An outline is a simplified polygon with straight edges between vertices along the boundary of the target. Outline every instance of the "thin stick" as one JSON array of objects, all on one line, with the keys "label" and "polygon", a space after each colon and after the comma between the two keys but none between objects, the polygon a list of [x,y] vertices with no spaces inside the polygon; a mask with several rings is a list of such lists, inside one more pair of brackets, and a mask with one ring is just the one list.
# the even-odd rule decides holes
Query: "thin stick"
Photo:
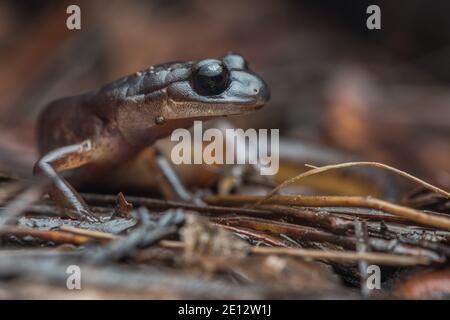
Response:
[{"label": "thin stick", "polygon": [[355,240],[353,236],[336,235],[332,233],[311,227],[295,224],[269,220],[258,218],[241,217],[227,218],[218,218],[213,220],[213,221],[222,225],[245,228],[257,231],[255,232],[268,233],[278,236],[282,234],[286,235],[295,239],[302,239],[311,242],[330,243],[341,246],[348,249],[355,249]]},{"label": "thin stick", "polygon": [[162,240],[158,242],[158,246],[159,245],[166,248],[175,249],[184,249],[185,247],[185,243],[181,241],[169,240]]},{"label": "thin stick", "polygon": [[[354,220],[354,226],[356,241],[356,251],[359,253],[365,253],[369,251],[369,244],[367,226],[366,222],[359,220]],[[360,260],[358,263],[358,267],[360,275],[360,291],[364,297],[368,297],[370,293],[370,290],[366,284],[368,263],[364,260]]]},{"label": "thin stick", "polygon": [[331,230],[340,233],[344,233],[349,230],[353,228],[353,224],[352,220],[343,218],[332,214],[328,212],[308,210],[308,209],[289,206],[271,205],[263,205],[255,207],[259,209],[271,211],[275,213],[282,214],[302,220],[307,222],[311,224],[319,226],[327,230]]},{"label": "thin stick", "polygon": [[15,198],[8,203],[4,208],[0,210],[0,227],[9,223],[18,218],[19,215],[22,214],[27,207],[38,200],[42,195],[45,191],[45,189],[50,183],[46,180],[42,179],[37,182],[29,187]]},{"label": "thin stick", "polygon": [[286,247],[286,245],[283,241],[279,240],[278,239],[271,236],[258,231],[240,227],[235,226],[231,226],[218,223],[214,223],[215,226],[222,228],[237,234],[243,235],[245,236],[264,243],[271,246]]},{"label": "thin stick", "polygon": [[208,204],[225,205],[231,205],[259,203],[263,201],[268,204],[294,205],[298,206],[337,207],[357,207],[370,208],[384,211],[394,215],[404,217],[412,221],[418,222],[423,225],[431,226],[450,231],[450,219],[445,217],[425,213],[418,210],[398,205],[374,198],[370,197],[344,196],[273,196],[269,198],[260,196],[250,196],[235,195],[231,196],[210,196],[205,199]]},{"label": "thin stick", "polygon": [[272,247],[251,247],[251,252],[257,254],[277,254],[294,256],[298,256],[304,258],[344,262],[354,262],[365,261],[368,263],[395,266],[400,266],[425,265],[431,263],[429,258],[421,256],[403,256],[381,253],[371,253],[373,252],[360,253],[344,251],[327,251],[311,249],[288,248]]},{"label": "thin stick", "polygon": [[61,231],[68,232],[73,234],[85,236],[93,239],[100,240],[117,240],[122,238],[123,237],[119,236],[109,233],[99,231],[91,230],[64,225],[61,225],[59,228]]},{"label": "thin stick", "polygon": [[[212,206],[200,206],[193,204],[181,202],[134,196],[126,196],[127,201],[134,205],[134,207],[143,206],[159,212],[172,208],[178,208],[195,211],[202,214],[215,216],[220,215],[239,214],[246,215],[244,214],[255,215],[259,214],[266,215],[272,212],[268,211],[244,208],[236,208]],[[99,205],[116,205],[117,196],[112,195],[94,194],[82,193],[81,195],[90,205],[94,204]]]},{"label": "thin stick", "polygon": [[273,196],[277,192],[284,187],[293,183],[305,177],[331,170],[342,168],[358,166],[369,166],[373,167],[382,168],[395,173],[419,184],[426,188],[444,196],[447,198],[450,198],[450,193],[446,191],[428,183],[412,175],[400,170],[382,163],[374,162],[348,162],[344,163],[319,167],[308,165],[307,166],[314,168],[308,171],[307,171],[285,181],[276,187],[271,191],[261,200],[257,204],[257,205],[261,204]]},{"label": "thin stick", "polygon": [[[285,255],[295,256],[309,259],[334,261],[339,262],[354,262],[365,261],[369,263],[383,265],[396,266],[429,265],[431,261],[428,257],[420,256],[404,256],[382,253],[359,253],[348,251],[327,250],[305,249],[285,247],[270,247],[250,246],[250,252],[254,254],[262,254]],[[163,240],[158,243],[165,248],[174,248],[179,249],[184,248],[184,243],[177,241]]]},{"label": "thin stick", "polygon": [[26,236],[30,236],[38,238],[46,241],[50,241],[58,243],[68,243],[76,245],[82,245],[92,241],[90,237],[80,235],[76,235],[60,231],[54,231],[42,230],[30,228],[26,228],[10,226],[4,226],[0,228],[0,236],[10,236],[12,235],[22,237]]},{"label": "thin stick", "polygon": [[[108,233],[99,231],[94,231],[75,227],[63,225],[60,228],[61,231],[69,232],[77,235],[81,235],[86,236],[94,240],[106,240],[104,241],[117,240],[124,237]],[[267,235],[261,234],[255,231],[251,230],[218,224],[213,224],[221,228],[253,238],[273,246],[286,246],[283,242],[271,237]],[[159,243],[161,246],[169,248],[178,248],[183,247],[183,243],[178,241],[162,240]]]}]

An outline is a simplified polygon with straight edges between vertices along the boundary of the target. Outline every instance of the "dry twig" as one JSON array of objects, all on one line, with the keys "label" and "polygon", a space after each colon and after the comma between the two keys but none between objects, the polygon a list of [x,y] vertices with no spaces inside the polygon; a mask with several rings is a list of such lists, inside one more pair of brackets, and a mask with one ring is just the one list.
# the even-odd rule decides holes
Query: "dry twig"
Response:
[{"label": "dry twig", "polygon": [[404,217],[412,221],[417,222],[423,225],[430,226],[440,229],[450,231],[450,219],[445,217],[425,213],[418,210],[391,203],[386,201],[370,197],[344,196],[284,196],[276,195],[269,198],[260,196],[232,195],[234,196],[210,196],[205,199],[208,204],[222,205],[257,204],[263,202],[269,204],[301,206],[334,207],[355,207],[370,208],[379,210],[399,216]]}]

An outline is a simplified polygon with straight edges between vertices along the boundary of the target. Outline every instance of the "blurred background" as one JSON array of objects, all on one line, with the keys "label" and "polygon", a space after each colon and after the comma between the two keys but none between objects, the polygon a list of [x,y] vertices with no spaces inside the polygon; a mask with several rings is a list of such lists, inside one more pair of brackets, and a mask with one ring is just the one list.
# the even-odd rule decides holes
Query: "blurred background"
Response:
[{"label": "blurred background", "polygon": [[[450,1],[348,1],[247,0],[241,1],[164,0],[128,0],[51,1],[47,0],[0,0],[0,170],[19,175],[28,173],[37,156],[35,149],[34,120],[47,102],[60,97],[80,93],[152,65],[175,60],[187,60],[221,56],[231,50],[246,56],[252,69],[263,76],[271,88],[272,100],[266,107],[252,116],[233,118],[235,125],[240,127],[279,128],[282,138],[355,155],[362,160],[386,162],[443,187],[450,187],[450,34]],[[66,25],[66,7],[75,3],[81,7],[81,30],[67,30]],[[367,30],[366,25],[366,9],[371,3],[381,6],[381,30]]]}]

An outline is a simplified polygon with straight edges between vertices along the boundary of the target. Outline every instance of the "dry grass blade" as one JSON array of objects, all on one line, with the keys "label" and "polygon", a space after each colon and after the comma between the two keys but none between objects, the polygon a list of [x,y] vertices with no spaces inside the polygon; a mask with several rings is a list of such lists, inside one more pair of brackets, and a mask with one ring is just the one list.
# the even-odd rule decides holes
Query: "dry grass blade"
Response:
[{"label": "dry grass blade", "polygon": [[261,204],[272,197],[273,195],[281,189],[303,178],[320,173],[331,170],[342,168],[352,167],[359,166],[367,166],[385,169],[388,170],[417,183],[428,189],[433,191],[446,197],[446,198],[450,198],[450,193],[446,191],[428,183],[414,176],[403,171],[387,165],[382,163],[374,162],[348,162],[344,163],[319,167],[308,165],[309,167],[313,167],[313,169],[298,175],[285,181],[276,187],[265,196],[262,200],[258,201],[257,205]]}]

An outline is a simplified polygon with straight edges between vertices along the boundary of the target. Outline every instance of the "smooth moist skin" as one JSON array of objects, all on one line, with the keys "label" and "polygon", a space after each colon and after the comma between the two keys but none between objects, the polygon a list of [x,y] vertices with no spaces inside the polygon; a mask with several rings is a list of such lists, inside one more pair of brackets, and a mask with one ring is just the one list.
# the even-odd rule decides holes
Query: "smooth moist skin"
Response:
[{"label": "smooth moist skin", "polygon": [[80,95],[64,98],[50,103],[39,116],[37,128],[38,144],[42,158],[35,164],[34,173],[46,175],[53,181],[53,187],[48,194],[61,206],[74,209],[80,217],[95,219],[86,204],[70,184],[59,176],[58,172],[70,169],[77,169],[75,175],[78,180],[98,178],[132,157],[158,140],[169,135],[177,128],[189,128],[195,120],[205,120],[217,117],[249,113],[261,108],[270,98],[268,86],[261,78],[248,69],[248,65],[242,56],[235,54],[229,54],[219,59],[170,63],[154,66],[108,84],[100,88]]}]

